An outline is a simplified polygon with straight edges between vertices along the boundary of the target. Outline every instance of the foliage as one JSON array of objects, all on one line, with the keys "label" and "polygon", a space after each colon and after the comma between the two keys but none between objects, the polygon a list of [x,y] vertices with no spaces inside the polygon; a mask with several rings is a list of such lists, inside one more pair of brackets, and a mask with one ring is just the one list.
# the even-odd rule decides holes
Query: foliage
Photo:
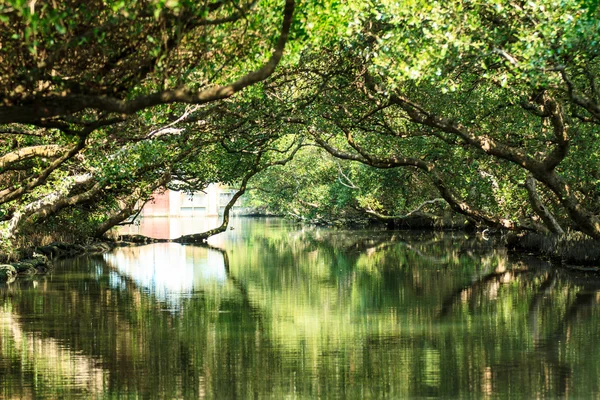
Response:
[{"label": "foliage", "polygon": [[[234,185],[253,176],[251,204],[315,222],[366,222],[376,215],[383,219],[404,216],[416,210],[439,214],[453,210],[477,225],[504,229],[561,232],[572,228],[597,239],[600,235],[599,209],[600,187],[598,128],[600,113],[598,92],[600,19],[597,2],[575,0],[523,2],[494,1],[481,3],[406,1],[241,1],[193,2],[185,0],[145,2],[123,1],[42,3],[8,0],[1,4],[0,66],[0,155],[0,205],[5,239],[52,218],[81,221],[104,227],[129,217],[159,186],[194,191],[216,181]],[[538,184],[533,192],[525,183],[531,176]],[[292,165],[281,165],[293,155],[297,157]],[[448,206],[436,203],[442,197]]]},{"label": "foliage", "polygon": [[[292,118],[303,121],[303,132],[336,157],[384,169],[405,168],[429,179],[430,184],[454,211],[463,214],[477,224],[499,228],[555,231],[556,226],[548,223],[551,218],[564,227],[581,231],[592,237],[600,237],[600,224],[597,213],[598,184],[597,177],[599,99],[597,94],[599,21],[597,5],[577,1],[512,3],[501,1],[468,4],[413,1],[397,2],[378,1],[358,15],[359,34],[342,39],[339,46],[316,50],[301,61],[301,65],[280,74],[279,79],[295,96],[281,101],[297,104]],[[537,193],[528,193],[524,183],[529,174],[539,182]],[[541,212],[530,204],[532,198],[540,198],[545,205]],[[393,206],[382,207],[388,216],[395,214]],[[290,76],[298,76],[301,82],[291,81]]]}]

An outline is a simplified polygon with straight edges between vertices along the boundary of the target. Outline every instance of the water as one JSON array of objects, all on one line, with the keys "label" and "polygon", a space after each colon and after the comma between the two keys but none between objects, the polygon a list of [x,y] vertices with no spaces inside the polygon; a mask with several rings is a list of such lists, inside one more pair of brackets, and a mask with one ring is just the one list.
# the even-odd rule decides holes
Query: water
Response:
[{"label": "water", "polygon": [[233,228],[210,242],[212,248],[165,243],[120,249],[108,254],[60,261],[51,274],[21,280],[0,289],[0,398],[309,398],[483,398],[598,397],[600,390],[600,280],[555,269],[539,260],[510,257],[489,243],[460,234],[417,234],[299,228],[276,219],[236,219]]}]

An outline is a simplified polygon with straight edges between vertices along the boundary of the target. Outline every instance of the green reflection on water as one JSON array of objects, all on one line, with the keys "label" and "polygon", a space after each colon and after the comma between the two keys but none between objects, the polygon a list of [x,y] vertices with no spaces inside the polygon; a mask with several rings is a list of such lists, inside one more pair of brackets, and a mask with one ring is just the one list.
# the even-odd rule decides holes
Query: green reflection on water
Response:
[{"label": "green reflection on water", "polygon": [[298,228],[276,220],[238,220],[233,229],[211,243],[217,247],[183,246],[169,243],[119,249],[108,255],[60,261],[51,275],[18,281],[0,290],[0,398],[118,397],[209,398],[251,397],[348,398],[383,397],[588,397],[598,395],[600,382],[599,318],[600,280],[555,269],[537,260],[512,259],[488,242],[481,242],[461,234],[416,234]]}]

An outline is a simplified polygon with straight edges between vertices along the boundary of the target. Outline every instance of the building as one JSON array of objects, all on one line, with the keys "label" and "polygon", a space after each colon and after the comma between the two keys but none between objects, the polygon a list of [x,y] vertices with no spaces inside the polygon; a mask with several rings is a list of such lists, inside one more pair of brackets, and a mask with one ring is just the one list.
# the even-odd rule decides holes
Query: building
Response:
[{"label": "building", "polygon": [[[191,195],[181,192],[167,190],[162,193],[158,192],[154,194],[154,200],[148,202],[143,208],[140,214],[143,217],[196,217],[215,216],[222,215],[224,209],[235,193],[235,189],[229,189],[219,184],[211,184],[202,192],[198,192]],[[236,205],[232,211],[241,209],[240,205]]]}]

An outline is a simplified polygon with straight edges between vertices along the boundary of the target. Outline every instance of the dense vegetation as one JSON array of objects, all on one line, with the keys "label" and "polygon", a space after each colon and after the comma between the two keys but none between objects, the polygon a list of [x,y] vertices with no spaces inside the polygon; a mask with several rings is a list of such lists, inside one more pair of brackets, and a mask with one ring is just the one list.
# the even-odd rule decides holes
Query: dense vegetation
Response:
[{"label": "dense vegetation", "polygon": [[251,202],[274,211],[313,221],[400,219],[422,211],[439,216],[457,213],[476,226],[560,234],[572,230],[594,239],[600,239],[600,67],[599,58],[600,20],[597,0],[565,0],[458,2],[400,1],[214,1],[72,1],[45,3],[4,0],[0,5],[0,152],[0,206],[3,242],[7,248],[25,237],[35,243],[68,231],[79,238],[99,236],[134,213],[161,186],[195,191],[216,180],[249,189]]}]

